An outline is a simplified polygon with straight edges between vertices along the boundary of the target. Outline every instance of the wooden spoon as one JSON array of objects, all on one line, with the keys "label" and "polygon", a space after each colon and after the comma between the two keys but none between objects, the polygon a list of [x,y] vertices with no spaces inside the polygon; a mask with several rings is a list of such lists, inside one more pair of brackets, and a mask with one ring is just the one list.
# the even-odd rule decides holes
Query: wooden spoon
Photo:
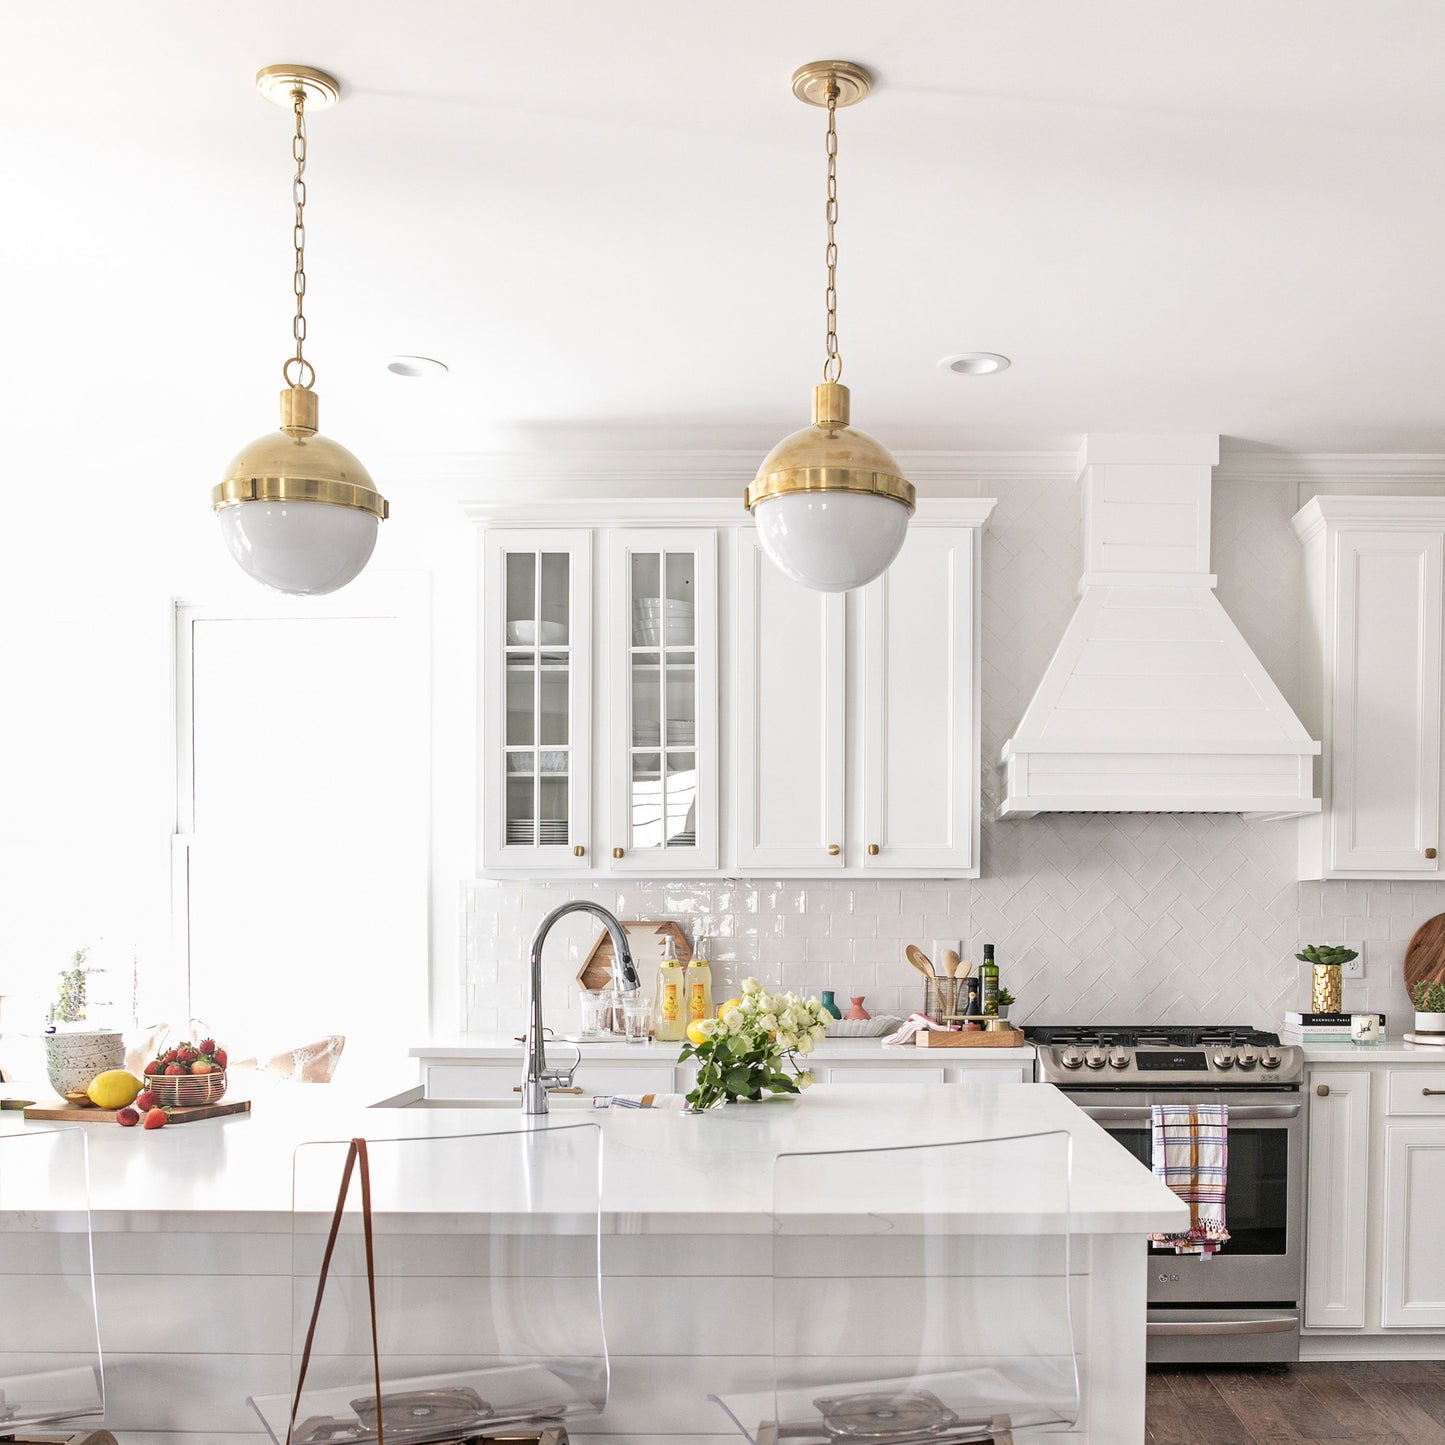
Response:
[{"label": "wooden spoon", "polygon": [[960,957],[957,951],[949,949],[944,951],[941,957],[941,961],[949,978],[953,979],[957,977],[960,965]]},{"label": "wooden spoon", "polygon": [[913,967],[925,976],[931,978],[936,978],[937,974],[931,961],[916,945],[909,944],[905,951],[906,958]]}]

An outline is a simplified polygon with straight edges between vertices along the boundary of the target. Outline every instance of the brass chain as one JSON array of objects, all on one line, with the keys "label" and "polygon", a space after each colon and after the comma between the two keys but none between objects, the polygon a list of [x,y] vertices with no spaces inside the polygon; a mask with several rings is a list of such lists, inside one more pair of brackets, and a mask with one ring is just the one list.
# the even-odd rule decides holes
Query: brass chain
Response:
[{"label": "brass chain", "polygon": [[826,202],[827,242],[825,257],[827,267],[825,357],[823,376],[825,382],[837,382],[841,377],[842,363],[837,334],[837,299],[836,282],[837,248],[835,231],[838,213],[837,196],[837,151],[836,112],[839,90],[836,82],[830,79],[827,91],[828,123],[826,137],[827,171],[827,198]]},{"label": "brass chain", "polygon": [[[311,388],[315,380],[315,369],[304,357],[303,352],[307,329],[304,308],[306,277],[304,261],[305,243],[304,209],[306,202],[306,186],[304,178],[307,150],[305,119],[305,91],[300,85],[292,92],[295,123],[292,147],[295,170],[293,181],[293,240],[294,260],[293,287],[296,303],[293,325],[295,351],[282,368],[287,385]],[[294,380],[292,374],[293,366],[297,370]]]}]

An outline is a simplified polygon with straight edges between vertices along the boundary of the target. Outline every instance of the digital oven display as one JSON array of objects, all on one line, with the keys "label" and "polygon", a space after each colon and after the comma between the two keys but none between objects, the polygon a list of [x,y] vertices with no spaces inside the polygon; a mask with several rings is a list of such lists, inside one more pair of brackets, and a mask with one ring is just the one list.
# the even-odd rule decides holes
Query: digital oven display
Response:
[{"label": "digital oven display", "polygon": [[1207,1069],[1206,1055],[1201,1051],[1175,1052],[1152,1052],[1136,1051],[1135,1064],[1139,1071],[1176,1072],[1203,1071]]}]

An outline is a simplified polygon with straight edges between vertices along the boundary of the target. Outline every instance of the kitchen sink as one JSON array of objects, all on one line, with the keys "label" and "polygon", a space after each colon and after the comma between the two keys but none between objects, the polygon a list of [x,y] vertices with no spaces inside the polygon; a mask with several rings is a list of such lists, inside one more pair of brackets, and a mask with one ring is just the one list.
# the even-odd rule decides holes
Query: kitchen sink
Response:
[{"label": "kitchen sink", "polygon": [[[380,1102],[372,1106],[377,1108],[416,1109],[476,1109],[521,1111],[521,1095],[501,1098],[463,1099],[445,1099],[421,1097],[418,1091],[409,1092]],[[549,1098],[549,1107],[552,1112],[592,1108],[592,1095],[554,1095]]]}]

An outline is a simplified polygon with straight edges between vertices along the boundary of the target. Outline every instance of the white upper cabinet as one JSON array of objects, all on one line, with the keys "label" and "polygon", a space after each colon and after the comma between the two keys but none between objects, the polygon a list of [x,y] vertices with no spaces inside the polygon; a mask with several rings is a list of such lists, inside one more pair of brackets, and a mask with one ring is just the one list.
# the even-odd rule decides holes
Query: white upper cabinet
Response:
[{"label": "white upper cabinet", "polygon": [[900,556],[881,579],[849,595],[814,592],[789,581],[762,552],[741,507],[730,500],[473,507],[482,527],[480,853],[483,874],[524,877],[557,870],[584,877],[742,874],[788,876],[977,876],[979,855],[978,586],[982,529],[993,502],[961,499],[921,503]]},{"label": "white upper cabinet", "polygon": [[788,579],[764,554],[751,527],[737,533],[735,558],[736,842],[739,869],[832,872],[845,866],[845,594],[812,591]]},{"label": "white upper cabinet", "polygon": [[1321,497],[1310,502],[1294,519],[1305,548],[1310,621],[1307,650],[1309,703],[1317,709],[1322,741],[1322,815],[1301,824],[1301,877],[1426,878],[1445,876],[1440,853],[1442,719],[1441,702],[1445,499]]},{"label": "white upper cabinet", "polygon": [[482,551],[480,713],[481,862],[484,869],[552,870],[583,865],[590,849],[592,682],[592,534],[586,530],[541,529],[485,533]]},{"label": "white upper cabinet", "polygon": [[860,593],[862,640],[859,698],[863,720],[860,748],[863,866],[870,869],[977,873],[979,825],[979,763],[976,551],[979,531],[971,527],[914,526],[893,566]]},{"label": "white upper cabinet", "polygon": [[718,533],[709,529],[671,530],[614,530],[608,535],[607,648],[609,678],[607,720],[609,852],[614,870],[652,873],[717,869],[719,862],[718,795]]}]

